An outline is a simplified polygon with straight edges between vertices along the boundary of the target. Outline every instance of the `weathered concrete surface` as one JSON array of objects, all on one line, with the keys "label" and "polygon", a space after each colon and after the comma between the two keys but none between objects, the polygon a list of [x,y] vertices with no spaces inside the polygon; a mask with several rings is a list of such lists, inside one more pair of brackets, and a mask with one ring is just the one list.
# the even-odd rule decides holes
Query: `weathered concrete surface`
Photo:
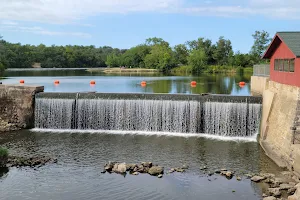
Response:
[{"label": "weathered concrete surface", "polygon": [[34,101],[36,93],[45,91],[43,86],[33,86],[11,85],[0,85],[0,132],[15,130],[17,130],[25,128],[29,128],[33,126],[34,106]]},{"label": "weathered concrete surface", "polygon": [[269,81],[268,89],[264,91],[263,96],[263,113],[261,125],[260,140],[261,145],[264,149],[267,155],[275,161],[278,165],[282,167],[286,167],[291,170],[295,172],[296,174],[300,174],[300,152],[299,145],[295,144],[295,132],[294,130],[297,125],[296,120],[300,88],[292,86],[281,84],[271,81]]},{"label": "weathered concrete surface", "polygon": [[269,81],[270,80],[269,77],[253,76],[251,76],[251,91],[252,95],[256,96],[257,95],[263,95],[264,91],[268,89]]}]

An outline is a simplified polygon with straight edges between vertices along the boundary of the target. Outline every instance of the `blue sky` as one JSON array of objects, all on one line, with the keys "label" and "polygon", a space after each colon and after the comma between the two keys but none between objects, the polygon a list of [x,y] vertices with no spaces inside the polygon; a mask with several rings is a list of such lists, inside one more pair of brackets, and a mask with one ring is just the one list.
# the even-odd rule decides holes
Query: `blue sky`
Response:
[{"label": "blue sky", "polygon": [[272,36],[278,31],[300,31],[300,6],[298,0],[214,0],[98,0],[0,0],[0,33],[8,42],[37,45],[41,43],[48,45],[89,45],[102,46],[106,45],[121,48],[128,48],[144,42],[147,37],[160,37],[169,42],[172,46],[202,37],[212,39],[214,43],[221,35],[231,40],[235,52],[239,50],[244,53],[249,51],[253,42],[252,35],[256,30],[267,30]]}]

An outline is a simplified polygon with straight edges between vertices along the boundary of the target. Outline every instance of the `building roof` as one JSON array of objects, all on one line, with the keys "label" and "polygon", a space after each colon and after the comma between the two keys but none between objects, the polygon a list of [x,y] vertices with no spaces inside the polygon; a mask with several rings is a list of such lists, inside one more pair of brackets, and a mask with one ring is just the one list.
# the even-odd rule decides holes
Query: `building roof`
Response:
[{"label": "building roof", "polygon": [[278,46],[281,42],[284,42],[288,47],[295,55],[296,57],[300,57],[300,32],[277,32],[272,42],[267,50],[263,56],[263,58],[271,58],[271,57]]}]

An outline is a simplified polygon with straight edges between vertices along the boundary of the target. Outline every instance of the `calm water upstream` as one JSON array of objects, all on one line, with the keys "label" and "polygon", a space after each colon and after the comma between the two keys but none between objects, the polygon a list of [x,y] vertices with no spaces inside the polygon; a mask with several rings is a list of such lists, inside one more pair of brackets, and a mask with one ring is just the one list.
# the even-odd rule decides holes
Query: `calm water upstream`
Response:
[{"label": "calm water upstream", "polygon": [[[17,200],[21,199],[30,200],[61,200],[102,199],[114,200],[129,199],[137,200],[141,199],[166,200],[172,199],[231,200],[257,200],[261,198],[263,192],[261,187],[242,176],[249,172],[266,172],[277,173],[281,171],[264,153],[257,142],[249,141],[240,142],[234,141],[209,139],[204,137],[185,137],[154,135],[137,135],[118,133],[118,131],[107,133],[88,132],[84,133],[65,131],[42,131],[25,130],[0,134],[0,145],[8,148],[11,154],[19,156],[45,155],[58,158],[58,164],[48,164],[42,167],[34,169],[28,168],[20,168],[0,169],[0,200]],[[203,93],[250,95],[250,83],[242,88],[236,83],[243,81],[249,83],[250,75],[238,75],[230,76],[222,75],[180,76],[144,75],[115,75],[93,74],[82,71],[55,71],[27,72],[8,72],[2,82],[9,84],[18,84],[20,79],[24,79],[27,85],[44,85],[46,92],[77,92],[84,91],[117,92],[178,93],[198,94]],[[150,161],[165,167],[165,172],[172,168],[186,164],[191,167],[184,173],[165,174],[162,180],[145,174],[136,176],[129,175],[125,177],[115,174],[101,174],[104,164],[109,161],[115,161],[131,163]],[[221,169],[226,168],[235,172],[242,177],[242,181],[237,181],[235,177],[230,180],[218,175],[208,176],[207,172]],[[198,86],[192,89],[189,83],[193,80],[198,82]],[[139,83],[144,79],[148,82],[147,87],[142,88]],[[90,80],[94,80],[98,83],[92,88],[89,84]],[[56,87],[53,80],[60,80],[60,84]],[[208,166],[206,172],[199,170],[204,166]]]},{"label": "calm water upstream", "polygon": [[[57,71],[14,71],[6,72],[5,76],[8,78],[1,81],[5,84],[18,84],[21,79],[25,80],[25,85],[41,85],[45,86],[45,92],[80,92],[95,91],[99,92],[144,93],[179,93],[194,94],[207,93],[220,94],[243,95],[250,95],[250,80],[251,74],[239,75],[206,75],[206,74],[198,76],[165,76],[161,74],[139,74],[135,73],[131,74],[115,74],[93,73],[87,72],[84,70],[67,71],[59,70]],[[197,81],[197,87],[190,87],[190,81]],[[237,84],[241,81],[248,83],[245,87],[241,87]],[[147,81],[147,87],[141,87],[140,82],[142,81]],[[96,85],[92,86],[90,84],[91,79],[96,81]],[[55,86],[54,82],[55,80],[59,80],[60,84]]]}]

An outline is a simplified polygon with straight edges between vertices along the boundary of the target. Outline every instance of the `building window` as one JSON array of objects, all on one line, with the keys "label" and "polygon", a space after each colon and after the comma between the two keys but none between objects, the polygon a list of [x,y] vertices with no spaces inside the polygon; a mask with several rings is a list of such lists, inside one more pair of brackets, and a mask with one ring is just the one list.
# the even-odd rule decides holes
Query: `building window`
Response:
[{"label": "building window", "polygon": [[295,59],[275,59],[274,64],[274,69],[275,71],[290,72],[294,72],[295,64]]}]

